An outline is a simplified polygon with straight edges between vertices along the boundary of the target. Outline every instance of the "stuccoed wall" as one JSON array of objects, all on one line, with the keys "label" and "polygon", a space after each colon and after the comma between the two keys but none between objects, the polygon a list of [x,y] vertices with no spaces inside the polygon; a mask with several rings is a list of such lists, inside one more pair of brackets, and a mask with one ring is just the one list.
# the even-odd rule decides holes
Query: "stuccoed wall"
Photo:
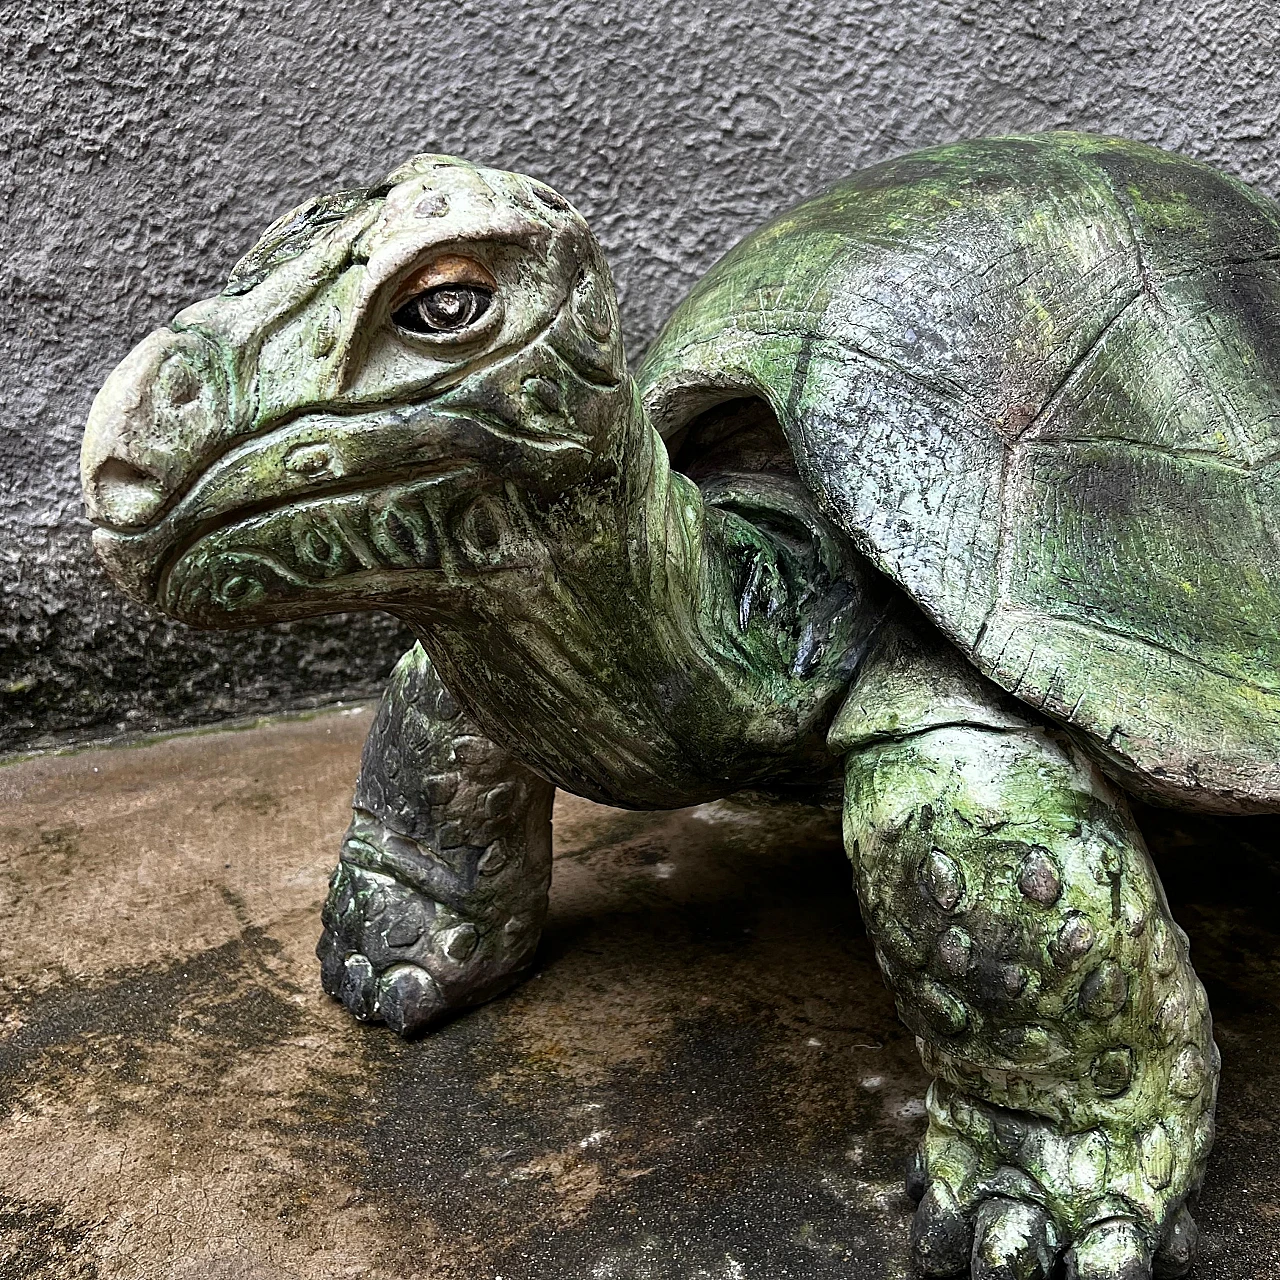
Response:
[{"label": "stuccoed wall", "polygon": [[211,719],[375,691],[405,640],[395,624],[376,616],[346,617],[234,635],[202,635],[152,618],[118,598],[92,563],[78,493],[78,434],[97,385],[133,343],[187,302],[216,291],[232,263],[273,216],[312,192],[374,178],[415,151],[445,151],[536,174],[566,193],[590,218],[617,273],[632,351],[637,353],[689,284],[747,229],[857,167],[906,150],[968,135],[1068,126],[1144,138],[1213,162],[1273,194],[1280,193],[1280,87],[1276,74],[1277,0],[1060,4],[844,0],[566,0],[305,0],[259,4],[222,0],[90,0],[21,6],[10,0],[0,36],[0,158],[3,199],[0,309],[0,751],[92,734]]}]

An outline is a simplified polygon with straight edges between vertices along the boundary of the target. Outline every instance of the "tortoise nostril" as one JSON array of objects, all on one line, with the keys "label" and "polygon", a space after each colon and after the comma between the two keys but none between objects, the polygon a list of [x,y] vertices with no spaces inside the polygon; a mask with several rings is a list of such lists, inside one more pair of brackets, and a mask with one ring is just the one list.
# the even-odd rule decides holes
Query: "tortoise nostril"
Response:
[{"label": "tortoise nostril", "polygon": [[93,479],[94,514],[105,523],[119,527],[139,527],[148,524],[163,504],[165,495],[161,482],[143,470],[119,458],[112,457],[105,460],[98,468]]},{"label": "tortoise nostril", "polygon": [[162,367],[159,381],[169,403],[176,407],[181,407],[197,399],[201,389],[201,379],[183,357],[175,356],[166,361]]}]

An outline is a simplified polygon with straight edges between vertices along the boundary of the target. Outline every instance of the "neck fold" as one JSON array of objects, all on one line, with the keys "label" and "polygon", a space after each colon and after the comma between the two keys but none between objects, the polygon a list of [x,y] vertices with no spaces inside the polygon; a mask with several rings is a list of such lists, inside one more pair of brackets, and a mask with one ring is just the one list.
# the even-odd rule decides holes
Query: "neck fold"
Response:
[{"label": "neck fold", "polygon": [[725,474],[699,486],[672,469],[664,444],[634,396],[611,456],[602,458],[597,480],[536,509],[508,493],[504,518],[511,547],[504,566],[481,575],[446,602],[397,610],[414,628],[448,687],[492,736],[562,788],[606,803],[641,808],[680,807],[750,786],[824,774],[831,760],[824,743],[826,727],[882,609],[846,541],[817,513],[807,492],[791,477]]}]

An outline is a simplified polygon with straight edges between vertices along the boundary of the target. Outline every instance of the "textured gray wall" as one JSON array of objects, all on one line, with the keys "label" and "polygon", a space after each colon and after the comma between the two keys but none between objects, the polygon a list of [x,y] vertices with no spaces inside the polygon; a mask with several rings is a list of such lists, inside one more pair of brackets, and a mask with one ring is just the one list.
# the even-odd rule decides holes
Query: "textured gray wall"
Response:
[{"label": "textured gray wall", "polygon": [[88,0],[52,6],[6,2],[0,48],[3,274],[0,278],[0,750],[115,729],[189,722],[373,691],[403,642],[392,623],[365,615],[212,638],[150,618],[117,598],[90,560],[76,468],[80,428],[97,385],[130,345],[188,301],[212,292],[265,223],[309,193],[376,177],[413,151],[447,151],[538,175],[566,193],[590,217],[617,274],[633,352],[638,350],[689,284],[748,228],[859,166],[913,148],[968,135],[1067,126],[1140,137],[1211,161],[1276,195],[1280,190],[1279,0],[1065,4],[756,0],[455,0],[311,0],[257,4],[228,0]]}]

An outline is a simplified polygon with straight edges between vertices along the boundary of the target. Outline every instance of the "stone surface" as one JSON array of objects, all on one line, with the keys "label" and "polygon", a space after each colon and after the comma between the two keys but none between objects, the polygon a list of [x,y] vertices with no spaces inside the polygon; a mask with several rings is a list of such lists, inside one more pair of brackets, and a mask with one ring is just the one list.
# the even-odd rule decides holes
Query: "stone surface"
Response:
[{"label": "stone surface", "polygon": [[375,617],[306,623],[230,637],[199,636],[146,617],[112,593],[90,561],[74,471],[79,432],[95,388],[131,344],[189,300],[213,289],[266,220],[309,193],[376,176],[411,151],[436,148],[536,174],[571,196],[592,222],[619,277],[633,354],[692,281],[732,242],[772,214],[861,165],[932,143],[982,133],[1069,126],[1137,137],[1202,157],[1274,193],[1280,185],[1274,69],[1263,33],[1275,6],[1216,0],[1171,8],[1124,0],[1101,9],[920,0],[906,5],[797,3],[780,12],[763,0],[669,0],[641,11],[621,0],[564,5],[535,0],[474,4],[271,3],[248,9],[236,0],[143,0],[126,8],[94,0],[76,6],[32,8],[0,34],[0,73],[10,111],[0,126],[7,268],[0,282],[0,433],[6,464],[0,479],[0,750],[62,735],[207,719],[374,689],[403,645],[393,626]]},{"label": "stone surface", "polygon": [[[835,835],[822,819],[712,805],[668,814],[623,813],[562,796],[556,809],[557,865],[548,926],[532,980],[417,1043],[354,1022],[322,993],[311,947],[370,712],[362,708],[240,732],[185,736],[142,747],[33,759],[0,769],[0,979],[4,989],[0,1044],[0,1276],[5,1280],[326,1280],[341,1275],[386,1280],[597,1278],[601,1280],[904,1280],[909,1202],[901,1191],[900,1155],[923,1128],[923,1073],[874,966]],[[1149,810],[1140,815],[1213,1002],[1224,1067],[1218,1138],[1201,1207],[1201,1280],[1252,1280],[1273,1274],[1280,1248],[1280,1069],[1276,819],[1195,819]]]}]

